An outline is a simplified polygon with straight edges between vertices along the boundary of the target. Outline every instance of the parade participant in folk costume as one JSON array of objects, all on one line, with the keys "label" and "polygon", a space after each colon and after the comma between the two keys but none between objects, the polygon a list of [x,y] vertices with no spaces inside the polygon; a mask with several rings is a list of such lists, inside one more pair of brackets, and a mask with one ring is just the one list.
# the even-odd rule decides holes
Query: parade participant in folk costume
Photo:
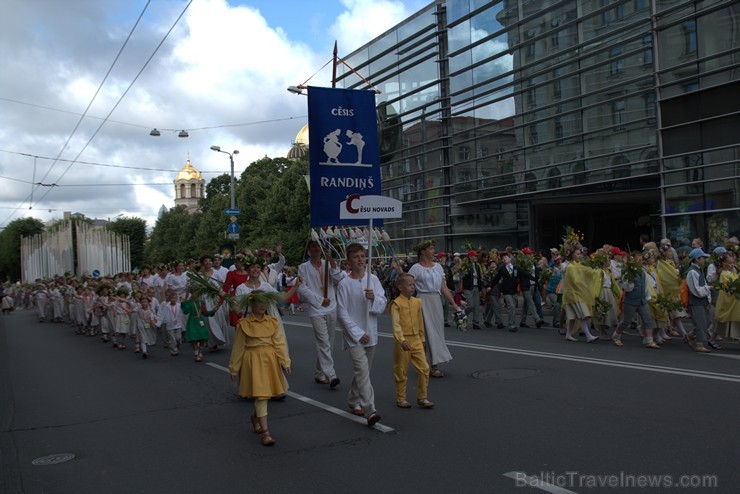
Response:
[{"label": "parade participant in folk costume", "polygon": [[[225,309],[222,309],[218,297],[213,296],[204,296],[202,300],[205,306],[206,311],[214,314],[208,315],[207,325],[209,333],[208,346],[211,352],[217,351],[219,345],[225,345],[228,341],[225,320]],[[219,279],[220,275],[213,267],[213,257],[209,254],[204,254],[200,258],[201,273],[215,289],[220,290],[224,280]]]},{"label": "parade participant in folk costume", "polygon": [[561,288],[562,292],[562,305],[565,312],[566,326],[566,341],[578,341],[574,334],[574,330],[583,332],[588,343],[596,341],[598,337],[591,334],[589,328],[589,320],[592,316],[592,310],[595,300],[601,289],[601,280],[596,271],[581,263],[584,255],[579,236],[571,227],[567,227],[562,249],[568,263],[565,267]]},{"label": "parade participant in folk costume", "polygon": [[335,261],[330,255],[327,261],[322,258],[322,251],[319,242],[313,239],[308,241],[308,254],[310,259],[299,266],[298,275],[303,281],[297,292],[299,297],[309,304],[309,315],[313,329],[317,356],[314,373],[314,380],[321,384],[328,384],[333,390],[340,382],[335,370],[332,352],[333,348],[337,322],[336,303],[336,285],[347,275],[340,270]]},{"label": "parade participant in folk costume", "polygon": [[523,297],[523,304],[519,326],[523,328],[528,328],[529,326],[526,322],[527,316],[531,315],[535,322],[537,329],[546,324],[542,317],[540,317],[535,306],[533,294],[536,286],[537,278],[535,275],[536,269],[533,259],[534,250],[524,246],[517,258],[517,269],[520,291]]},{"label": "parade participant in folk costume", "polygon": [[[437,252],[437,261],[444,271],[446,286],[451,293],[455,291],[454,282],[451,269],[448,260],[448,256],[443,252]],[[443,309],[443,315],[444,327],[450,327],[450,309],[451,307],[449,301],[442,295],[440,295]],[[396,272],[396,270],[391,270],[391,272]],[[395,286],[395,280],[392,280]]]},{"label": "parade participant in folk costume", "polygon": [[156,325],[156,313],[152,307],[148,297],[142,297],[136,311],[137,315],[137,333],[143,360],[148,358],[148,348],[156,343],[156,333],[154,329]]},{"label": "parade participant in folk costume", "polygon": [[694,248],[689,254],[689,258],[691,262],[689,269],[686,276],[686,280],[689,298],[688,306],[689,312],[694,322],[696,342],[694,346],[694,351],[702,353],[708,353],[711,351],[703,345],[708,342],[708,335],[707,333],[710,321],[709,312],[709,307],[711,303],[711,287],[707,282],[703,270],[705,258],[711,257],[700,248]]},{"label": "parade participant in folk costume", "polygon": [[683,325],[682,318],[689,316],[681,304],[680,294],[682,281],[678,267],[675,263],[672,248],[670,242],[661,241],[660,250],[660,257],[657,261],[656,266],[658,288],[658,292],[669,301],[673,303],[673,307],[669,310],[668,317],[671,324],[677,331],[679,336],[683,337],[684,341],[690,343],[686,330]]},{"label": "parade participant in folk costume", "polygon": [[44,283],[39,283],[35,291],[35,296],[36,304],[38,315],[39,322],[44,322],[47,317],[47,313],[49,312],[50,300],[50,296],[47,287]]},{"label": "parade participant in folk costume", "polygon": [[133,307],[128,298],[128,293],[125,288],[120,288],[116,293],[112,300],[112,309],[114,320],[113,326],[114,330],[113,342],[113,346],[121,350],[126,348],[125,341],[126,337],[130,334],[130,315],[133,311]]},{"label": "parade participant in folk costume", "polygon": [[100,332],[103,343],[110,341],[110,335],[112,327],[111,318],[111,309],[112,305],[109,299],[110,290],[109,286],[105,284],[100,284],[96,290],[97,296],[93,308],[91,321],[91,325],[95,328],[95,332]]},{"label": "parade participant in folk costume", "polygon": [[[650,296],[648,303],[651,317],[656,325],[657,332],[654,336],[654,341],[660,346],[672,338],[666,333],[666,329],[669,323],[669,315],[659,303],[659,292],[658,275],[656,265],[660,253],[654,242],[648,242],[643,248],[642,258],[643,260],[643,268],[646,274],[646,279]],[[661,295],[661,302],[663,297]]]},{"label": "parade participant in folk costume", "polygon": [[[282,271],[286,261],[282,253],[283,247],[282,243],[279,243],[276,248],[275,252],[269,249],[262,247],[257,250],[256,255],[262,258],[264,261],[262,276],[262,280],[267,282],[274,288],[276,288],[277,281],[279,273]],[[276,253],[278,257],[278,261],[274,263],[269,263]]]},{"label": "parade participant in folk costume", "polygon": [[556,292],[562,280],[561,261],[560,251],[556,248],[550,248],[551,259],[548,263],[547,273],[546,298],[552,310],[552,323],[553,327],[558,328],[561,335],[565,334],[564,329],[561,329],[560,319],[561,307],[559,294]]},{"label": "parade participant in folk costume", "polygon": [[219,254],[213,254],[213,269],[214,273],[213,277],[223,283],[226,279],[227,273],[228,275],[229,270],[222,265],[222,256]]},{"label": "parade participant in folk costume", "polygon": [[166,264],[160,264],[157,268],[155,274],[152,275],[152,284],[155,288],[156,291],[155,296],[157,300],[161,303],[166,301],[166,278],[169,273]]},{"label": "parade participant in folk costume", "polygon": [[143,291],[154,285],[155,278],[151,271],[150,267],[145,264],[141,266],[141,271],[138,282]]},{"label": "parade participant in folk costume", "polygon": [[633,251],[622,266],[622,286],[624,295],[622,301],[622,319],[612,337],[613,343],[620,348],[624,345],[621,339],[623,331],[628,328],[634,316],[638,314],[642,322],[643,331],[645,336],[643,342],[645,347],[649,349],[659,349],[653,338],[655,324],[651,317],[648,305],[650,294],[646,273],[642,266],[642,253],[638,251]]},{"label": "parade participant in folk costume", "polygon": [[193,350],[195,362],[202,362],[204,359],[202,350],[209,338],[209,330],[206,324],[206,317],[212,318],[215,313],[214,309],[209,310],[204,302],[200,300],[195,300],[191,297],[187,300],[183,301],[180,305],[182,312],[186,317],[185,330],[185,338],[186,342],[190,343]]},{"label": "parade participant in folk costume", "polygon": [[253,290],[248,294],[251,309],[249,315],[239,320],[236,328],[233,348],[229,362],[229,370],[232,381],[238,382],[240,396],[247,398],[254,398],[254,410],[251,419],[254,432],[262,435],[261,443],[266,446],[273,446],[275,442],[270,433],[267,419],[268,413],[268,399],[282,395],[289,389],[284,375],[291,376],[291,363],[286,339],[277,318],[268,314],[268,307],[276,307],[277,292],[271,292],[264,292],[260,290]]},{"label": "parade participant in folk costume", "polygon": [[173,271],[167,275],[165,282],[167,291],[172,291],[176,293],[180,303],[186,299],[186,295],[188,280],[187,273],[185,269],[185,263],[181,261],[176,261],[173,267]]},{"label": "parade participant in folk costume", "polygon": [[[230,270],[227,274],[220,293],[221,297],[223,297],[227,294],[234,295],[237,287],[241,285],[248,280],[249,276],[245,264],[247,257],[243,254],[236,254],[234,258],[233,270]],[[229,316],[230,325],[235,327],[241,316],[237,311],[230,309]]]},{"label": "parade participant in folk costume", "polygon": [[394,338],[393,369],[396,391],[396,405],[401,408],[411,408],[411,404],[406,400],[407,374],[408,364],[412,363],[418,375],[417,386],[417,404],[423,408],[431,408],[435,405],[427,399],[429,376],[429,366],[426,360],[424,348],[425,336],[421,300],[413,296],[416,289],[413,276],[407,273],[402,273],[395,282],[401,294],[389,304]]},{"label": "parade participant in folk costume", "polygon": [[498,251],[494,249],[489,253],[487,265],[485,265],[483,283],[484,287],[486,304],[484,311],[484,326],[488,328],[492,327],[492,319],[495,319],[496,329],[501,329],[505,328],[502,317],[501,308],[501,290],[499,282],[492,284],[492,279],[498,274],[500,259]]},{"label": "parade participant in folk costume", "polygon": [[508,331],[513,332],[518,331],[516,320],[517,292],[518,282],[518,275],[516,267],[512,264],[512,257],[510,253],[504,252],[501,257],[501,263],[497,273],[491,280],[491,285],[495,286],[500,283],[500,290],[507,307],[507,313]]},{"label": "parade participant in folk costume", "polygon": [[611,247],[605,246],[607,248],[598,249],[592,256],[592,264],[597,271],[601,286],[600,291],[594,306],[594,327],[598,328],[602,334],[610,335],[618,324],[619,314],[618,301],[621,296],[621,291],[616,282],[611,272],[609,255],[607,253]]},{"label": "parade participant in folk costume", "polygon": [[[265,262],[263,258],[258,256],[244,256],[244,265],[247,271],[248,277],[245,282],[236,287],[235,292],[235,296],[240,297],[247,295],[255,290],[260,290],[264,292],[276,292],[277,300],[284,302],[294,294],[299,288],[303,280],[299,278],[289,292],[279,292],[270,284],[262,279],[263,270],[265,266]],[[280,330],[284,332],[284,327],[277,304],[268,306],[268,314],[277,318],[279,324]]]},{"label": "parade participant in folk costume", "polygon": [[[378,338],[377,323],[378,316],[384,312],[387,302],[382,285],[377,277],[366,270],[366,256],[364,246],[354,243],[347,247],[346,252],[350,270],[349,274],[340,281],[337,287],[337,316],[343,331],[344,348],[351,358],[354,375],[348,395],[348,404],[354,414],[366,416],[368,425],[373,427],[381,418],[375,406],[374,390],[370,380],[370,373]],[[441,320],[441,305],[437,296],[436,298],[439,308],[439,316]]]},{"label": "parade participant in folk costume", "polygon": [[719,281],[719,294],[715,312],[716,326],[717,334],[723,337],[738,340],[740,339],[740,290],[740,284],[736,265],[737,261],[736,256],[731,252],[729,252],[718,259],[718,266],[720,270]]},{"label": "parade participant in folk costume", "polygon": [[473,329],[480,329],[479,321],[480,303],[480,290],[482,286],[482,276],[483,272],[478,260],[478,252],[472,249],[467,252],[467,258],[463,262],[460,268],[460,273],[463,295],[466,302],[465,313],[472,314],[472,325]]},{"label": "parade participant in folk costume", "polygon": [[182,324],[184,318],[184,314],[180,305],[177,293],[173,291],[165,293],[166,303],[161,304],[156,317],[156,321],[159,327],[166,326],[166,346],[169,350],[171,355],[175,356],[179,355],[179,350],[181,342]]},{"label": "parade participant in folk costume", "polygon": [[452,294],[448,289],[443,268],[435,260],[435,242],[431,240],[424,240],[415,246],[419,262],[413,265],[408,271],[414,278],[418,296],[422,301],[425,333],[431,368],[430,376],[438,378],[445,376],[437,367],[439,363],[448,362],[453,359],[445,342],[443,313],[440,295],[446,298],[455,312],[461,311],[459,305],[455,301]]}]

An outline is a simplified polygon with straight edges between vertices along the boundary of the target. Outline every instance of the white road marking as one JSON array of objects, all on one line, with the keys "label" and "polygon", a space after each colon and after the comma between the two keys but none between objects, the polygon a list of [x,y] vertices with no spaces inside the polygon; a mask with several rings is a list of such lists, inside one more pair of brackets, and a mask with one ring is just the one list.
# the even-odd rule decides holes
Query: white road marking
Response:
[{"label": "white road marking", "polygon": [[[740,374],[727,374],[694,369],[670,367],[621,361],[573,355],[522,349],[479,344],[447,340],[447,345],[449,346],[495,352],[516,354],[534,357],[561,360],[594,365],[610,366],[642,371],[680,375],[691,377],[740,383]],[[740,355],[730,355],[718,353],[705,354],[709,356],[715,355],[720,357],[740,359]],[[379,337],[393,338],[392,334],[379,332]],[[288,324],[311,327],[311,324],[289,322]]]},{"label": "white road marking", "polygon": [[[303,395],[291,391],[287,391],[286,394],[291,397],[341,417],[367,426],[367,420],[362,417],[356,416],[352,413],[343,411],[332,406],[312,399]],[[379,423],[376,423],[372,428],[381,432],[385,433],[394,431],[394,429]],[[210,362],[206,362],[207,365],[224,372],[229,373],[229,369],[221,365]]]},{"label": "white road marking", "polygon": [[727,374],[694,369],[670,367],[647,364],[635,363],[597,358],[556,353],[501,347],[460,342],[453,342],[447,341],[448,346],[454,346],[473,349],[530,356],[535,357],[569,361],[590,364],[616,367],[660,373],[672,374],[707,379],[740,383],[740,375],[734,374]]},{"label": "white road marking", "polygon": [[562,488],[550,483],[544,482],[539,478],[535,476],[530,476],[523,472],[512,471],[503,474],[503,476],[513,479],[519,482],[526,482],[524,485],[516,484],[517,487],[523,486],[535,488],[554,494],[578,494],[574,491]]}]

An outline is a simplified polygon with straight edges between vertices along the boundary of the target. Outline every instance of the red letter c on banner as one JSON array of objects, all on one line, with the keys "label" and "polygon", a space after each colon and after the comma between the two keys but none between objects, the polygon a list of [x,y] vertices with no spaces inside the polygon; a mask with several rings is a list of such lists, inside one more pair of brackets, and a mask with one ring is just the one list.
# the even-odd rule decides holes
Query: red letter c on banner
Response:
[{"label": "red letter c on banner", "polygon": [[352,204],[355,200],[360,198],[360,194],[354,194],[349,196],[348,197],[346,203],[346,208],[349,213],[354,214],[358,213],[359,209],[354,207]]}]

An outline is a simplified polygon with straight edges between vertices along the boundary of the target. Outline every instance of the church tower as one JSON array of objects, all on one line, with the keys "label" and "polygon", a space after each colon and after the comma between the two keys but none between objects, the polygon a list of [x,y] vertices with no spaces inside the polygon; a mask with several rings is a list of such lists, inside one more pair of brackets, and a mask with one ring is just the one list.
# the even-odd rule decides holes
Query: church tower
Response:
[{"label": "church tower", "polygon": [[176,207],[185,207],[189,213],[195,212],[198,207],[198,199],[205,197],[205,181],[199,171],[191,165],[189,157],[186,166],[179,171],[174,181],[176,197],[175,202]]}]

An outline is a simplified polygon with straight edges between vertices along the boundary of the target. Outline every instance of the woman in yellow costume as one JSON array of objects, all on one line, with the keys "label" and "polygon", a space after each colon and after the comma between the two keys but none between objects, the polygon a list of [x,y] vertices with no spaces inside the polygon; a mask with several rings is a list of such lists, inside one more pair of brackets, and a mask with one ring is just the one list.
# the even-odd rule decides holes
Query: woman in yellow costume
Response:
[{"label": "woman in yellow costume", "polygon": [[[661,242],[660,251],[660,257],[656,264],[658,291],[664,296],[676,304],[676,310],[672,310],[668,313],[668,317],[672,326],[688,345],[690,342],[688,333],[684,327],[681,319],[688,316],[686,311],[682,306],[679,310],[680,301],[680,292],[682,281],[679,270],[674,261],[672,249],[670,243],[665,242]],[[666,340],[662,327],[659,336]]]},{"label": "woman in yellow costume", "polygon": [[658,277],[656,265],[659,256],[659,252],[654,242],[649,242],[643,246],[642,259],[643,257],[643,270],[645,271],[650,297],[648,304],[650,315],[656,325],[656,334],[654,339],[655,343],[660,345],[671,339],[666,332],[669,321],[668,315],[658,302],[658,295],[659,291],[658,282]]},{"label": "woman in yellow costume", "polygon": [[581,330],[586,337],[586,341],[590,343],[600,339],[590,333],[588,319],[591,318],[594,301],[601,288],[601,280],[596,271],[581,263],[584,254],[578,238],[572,228],[567,227],[562,250],[568,262],[564,272],[562,283],[563,305],[567,321],[566,336],[566,341],[579,341],[573,334],[575,323],[578,322],[579,327],[576,331]]},{"label": "woman in yellow costume", "polygon": [[621,291],[612,274],[610,266],[609,252],[612,246],[607,246],[596,251],[592,256],[597,275],[599,279],[600,292],[598,296],[599,302],[595,302],[594,307],[594,327],[600,329],[602,334],[611,335],[612,331],[610,329],[615,329],[619,321],[619,310],[617,301],[621,295]]},{"label": "woman in yellow costume", "polygon": [[721,255],[719,261],[722,270],[719,278],[720,288],[718,299],[715,312],[715,318],[717,322],[717,333],[723,337],[737,340],[740,339],[740,293],[735,292],[733,293],[730,287],[734,286],[736,291],[738,284],[738,275],[736,265],[737,258],[731,253]]}]

